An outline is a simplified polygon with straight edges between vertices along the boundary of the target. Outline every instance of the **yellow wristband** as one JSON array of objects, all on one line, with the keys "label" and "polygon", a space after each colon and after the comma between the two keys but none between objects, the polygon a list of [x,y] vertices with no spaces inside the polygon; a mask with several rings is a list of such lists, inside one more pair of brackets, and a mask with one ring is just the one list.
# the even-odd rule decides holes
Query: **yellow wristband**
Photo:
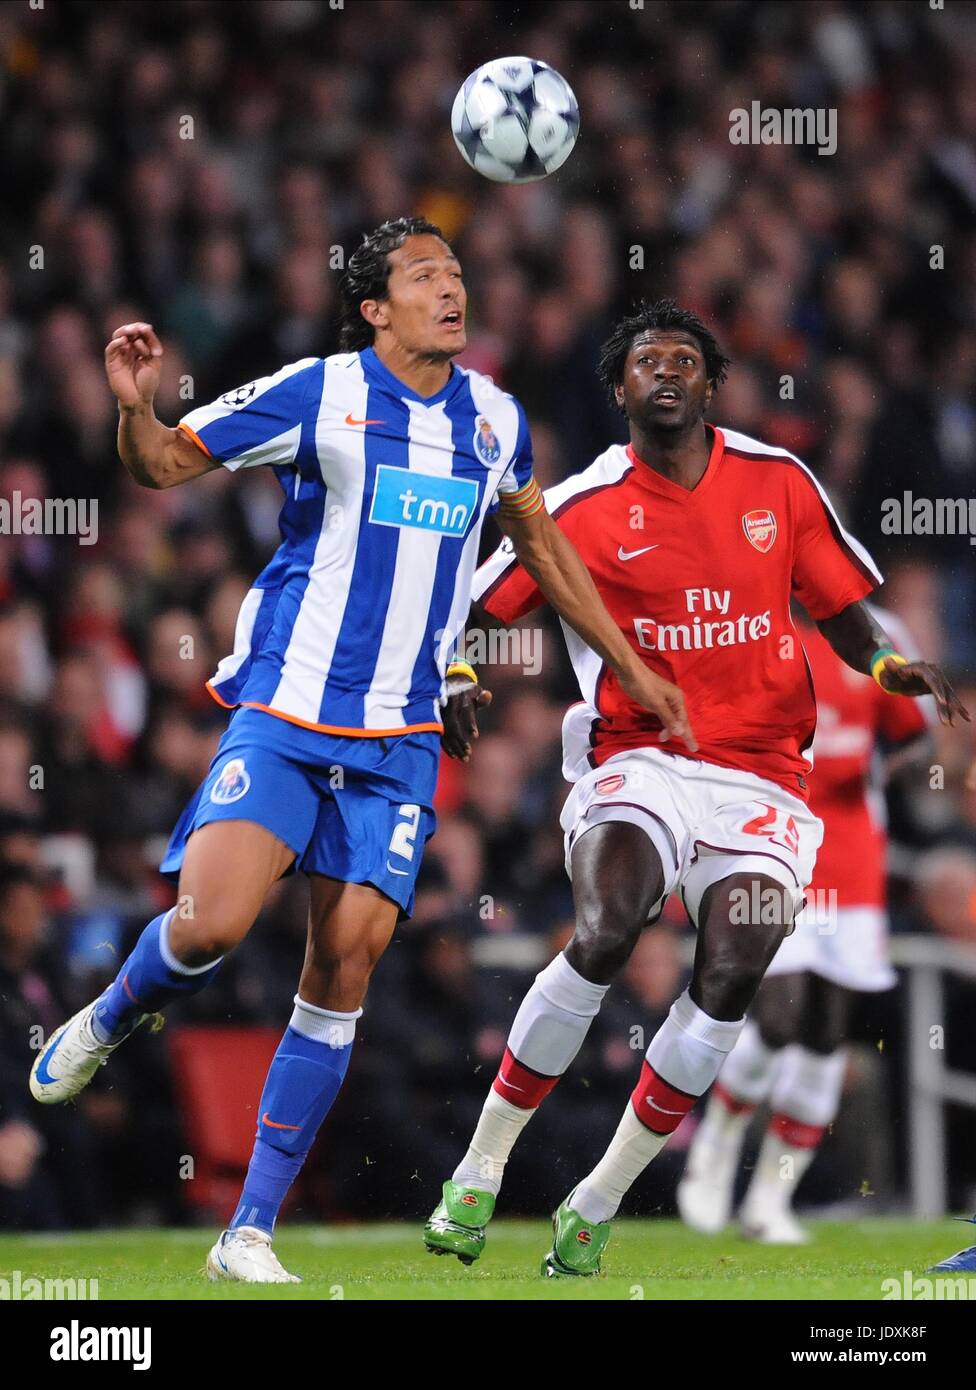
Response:
[{"label": "yellow wristband", "polygon": [[892,650],[882,650],[876,654],[871,663],[871,675],[882,689],[886,689],[881,683],[880,674],[885,667],[886,660],[890,658],[898,664],[909,664],[907,658]]},{"label": "yellow wristband", "polygon": [[457,660],[450,663],[447,669],[447,677],[458,675],[464,676],[474,683],[478,683],[478,677],[474,669],[468,662],[461,660]]}]

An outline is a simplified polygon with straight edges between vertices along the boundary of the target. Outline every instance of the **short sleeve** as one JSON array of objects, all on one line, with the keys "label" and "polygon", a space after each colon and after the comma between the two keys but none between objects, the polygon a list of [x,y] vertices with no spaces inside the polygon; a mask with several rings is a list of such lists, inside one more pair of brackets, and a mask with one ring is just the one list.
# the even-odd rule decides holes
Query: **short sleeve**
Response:
[{"label": "short sleeve", "polygon": [[498,548],[477,570],[473,578],[471,598],[502,622],[511,622],[540,606],[545,600],[536,583],[516,558],[512,541],[506,537]]},{"label": "short sleeve", "polygon": [[531,436],[526,415],[521,403],[514,401],[518,412],[519,426],[516,445],[509,463],[498,484],[495,497],[488,511],[493,512],[498,508],[500,496],[518,493],[532,481],[533,459]]},{"label": "short sleeve", "polygon": [[792,475],[792,493],[795,521],[795,534],[791,581],[793,593],[817,623],[833,617],[851,604],[864,598],[883,582],[882,576],[865,548],[842,527],[827,496],[807,468],[797,460]]},{"label": "short sleeve", "polygon": [[323,359],[307,358],[281,368],[278,372],[227,392],[211,404],[193,409],[177,425],[211,457],[230,470],[265,465],[287,465],[295,462],[300,442],[306,397],[313,380],[317,380],[321,389],[323,377]]}]

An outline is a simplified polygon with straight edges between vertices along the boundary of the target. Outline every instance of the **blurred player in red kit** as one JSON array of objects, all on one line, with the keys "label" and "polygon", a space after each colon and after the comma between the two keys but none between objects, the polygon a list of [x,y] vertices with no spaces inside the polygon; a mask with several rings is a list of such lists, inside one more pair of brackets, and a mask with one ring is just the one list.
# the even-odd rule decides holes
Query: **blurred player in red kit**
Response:
[{"label": "blurred player in red kit", "polygon": [[[893,700],[870,679],[844,665],[808,619],[801,624],[802,641],[813,672],[818,708],[810,807],[824,822],[824,837],[805,907],[771,963],[752,1014],[713,1088],[678,1191],[679,1208],[686,1223],[703,1233],[719,1233],[729,1221],[738,1162],[747,1124],[757,1106],[767,1101],[771,1112],[760,1154],[739,1217],[743,1234],[767,1244],[803,1244],[810,1238],[791,1212],[794,1194],[839,1106],[852,1008],[858,992],[891,989],[897,978],[888,958],[887,939],[883,778],[934,752],[926,718],[929,701]],[[873,608],[878,621],[906,652],[912,644],[895,615]],[[890,756],[882,758],[879,739]]]},{"label": "blurred player in red kit", "polygon": [[[573,1061],[608,989],[671,893],[677,890],[699,934],[692,980],[650,1043],[637,1085],[604,1157],[555,1212],[553,1246],[542,1262],[546,1276],[595,1274],[623,1195],[716,1078],[744,1027],[745,1014],[811,880],[823,826],[805,803],[816,712],[812,683],[789,612],[792,592],[843,662],[901,695],[935,695],[943,720],[965,713],[938,669],[903,658],[862,601],[882,580],[865,549],[845,532],[813,474],[790,452],[705,422],[704,415],[729,365],[710,331],[694,314],[661,300],[620,321],[604,346],[599,372],[610,398],[628,419],[630,444],[611,446],[585,470],[548,491],[545,501],[560,529],[576,544],[611,615],[641,660],[683,692],[692,734],[681,737],[635,705],[595,653],[563,627],[583,699],[563,720],[564,774],[574,784],[561,817],[576,913],[572,942],[537,977],[517,1012],[503,1060],[470,1143],[424,1230],[428,1249],[470,1262],[480,1256],[509,1153],[524,1126]],[[513,622],[544,602],[536,584],[504,543],[476,574],[472,597],[501,622]],[[451,695],[445,715],[445,749],[466,758],[482,693],[476,680]],[[757,895],[780,904],[774,914],[739,910]]]}]

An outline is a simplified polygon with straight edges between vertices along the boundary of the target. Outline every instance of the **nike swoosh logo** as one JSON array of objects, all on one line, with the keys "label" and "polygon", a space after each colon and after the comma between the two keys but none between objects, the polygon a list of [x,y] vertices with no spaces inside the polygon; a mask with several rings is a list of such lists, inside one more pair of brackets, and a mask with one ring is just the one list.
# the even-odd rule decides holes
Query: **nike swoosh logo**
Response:
[{"label": "nike swoosh logo", "polygon": [[45,1086],[59,1079],[51,1075],[47,1069],[48,1060],[52,1055],[61,1040],[62,1030],[58,1029],[58,1034],[47,1047],[40,1061],[35,1074],[38,1081]]},{"label": "nike swoosh logo", "polygon": [[524,1091],[525,1088],[516,1085],[503,1077],[500,1079],[503,1085],[510,1089],[513,1089],[517,1091]]},{"label": "nike swoosh logo", "polygon": [[646,1103],[652,1108],[662,1113],[670,1115],[684,1115],[686,1111],[676,1111],[663,1108],[658,1105],[649,1097],[645,1097]]},{"label": "nike swoosh logo", "polygon": [[658,548],[658,544],[657,544],[633,551],[625,551],[622,546],[618,548],[618,559],[622,561],[628,561],[652,550]]},{"label": "nike swoosh logo", "polygon": [[391,865],[389,861],[387,861],[387,868],[390,873],[400,876],[407,876],[410,872],[407,870],[400,870]]},{"label": "nike swoosh logo", "polygon": [[269,1117],[266,1111],[262,1117],[262,1124],[276,1129],[285,1130],[298,1131],[302,1126],[273,1122]]},{"label": "nike swoosh logo", "polygon": [[350,426],[366,426],[374,424],[381,424],[386,423],[385,420],[377,419],[366,419],[358,420],[353,418],[348,412],[345,418],[345,423]]}]

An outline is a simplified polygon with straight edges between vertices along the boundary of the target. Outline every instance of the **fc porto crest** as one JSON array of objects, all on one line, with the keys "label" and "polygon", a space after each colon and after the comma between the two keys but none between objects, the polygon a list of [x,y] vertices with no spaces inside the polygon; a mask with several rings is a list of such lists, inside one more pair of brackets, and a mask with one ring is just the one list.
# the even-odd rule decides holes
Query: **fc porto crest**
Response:
[{"label": "fc porto crest", "polygon": [[476,428],[474,436],[474,445],[477,453],[486,465],[496,463],[500,457],[500,445],[489,421],[483,416],[478,416],[476,423]]},{"label": "fc porto crest", "polygon": [[219,805],[231,804],[241,799],[251,787],[251,779],[242,758],[231,759],[225,766],[213,786],[210,795],[211,802]]},{"label": "fc porto crest", "polygon": [[768,553],[774,544],[777,533],[777,524],[775,516],[769,509],[754,509],[744,514],[742,518],[743,529],[746,537],[752,546],[762,553]]}]

